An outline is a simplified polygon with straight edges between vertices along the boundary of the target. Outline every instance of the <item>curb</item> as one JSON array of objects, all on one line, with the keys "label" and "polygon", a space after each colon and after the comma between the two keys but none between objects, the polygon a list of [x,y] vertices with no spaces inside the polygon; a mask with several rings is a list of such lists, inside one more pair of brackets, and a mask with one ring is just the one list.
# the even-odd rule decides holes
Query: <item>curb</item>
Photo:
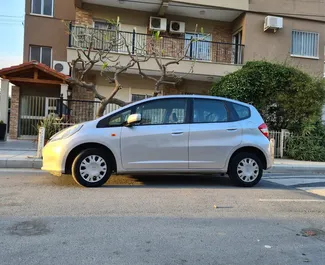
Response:
[{"label": "curb", "polygon": [[27,158],[29,159],[24,158],[18,159],[20,158],[15,158],[13,159],[6,159],[0,160],[0,168],[17,168],[22,169],[20,168],[37,169],[41,169],[42,165],[42,159],[36,158]]},{"label": "curb", "polygon": [[325,173],[325,167],[323,166],[314,166],[296,165],[274,165],[271,169],[264,171],[267,173],[290,173],[294,172],[299,173]]}]

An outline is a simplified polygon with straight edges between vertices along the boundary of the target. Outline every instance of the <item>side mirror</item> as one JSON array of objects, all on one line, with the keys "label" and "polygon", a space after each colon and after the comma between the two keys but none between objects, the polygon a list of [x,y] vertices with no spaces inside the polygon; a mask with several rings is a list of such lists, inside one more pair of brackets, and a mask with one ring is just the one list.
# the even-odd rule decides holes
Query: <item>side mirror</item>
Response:
[{"label": "side mirror", "polygon": [[127,120],[127,126],[131,126],[136,123],[140,122],[142,118],[141,115],[142,114],[133,114],[129,116]]}]

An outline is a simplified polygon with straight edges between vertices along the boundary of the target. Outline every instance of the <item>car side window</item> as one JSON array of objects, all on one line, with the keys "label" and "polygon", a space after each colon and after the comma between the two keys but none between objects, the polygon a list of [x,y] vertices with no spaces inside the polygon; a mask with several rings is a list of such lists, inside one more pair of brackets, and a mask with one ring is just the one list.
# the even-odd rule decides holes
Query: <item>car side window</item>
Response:
[{"label": "car side window", "polygon": [[239,120],[243,120],[249,118],[251,116],[250,109],[247,107],[239,104],[233,103],[231,103],[233,108],[235,111],[237,115]]},{"label": "car side window", "polygon": [[218,100],[202,99],[195,99],[194,101],[193,114],[193,123],[210,123],[227,122],[228,120],[228,112],[225,105],[223,101]]},{"label": "car side window", "polygon": [[137,106],[135,113],[137,114],[141,114],[142,118],[141,122],[137,125],[151,125],[174,124],[180,124],[185,123],[186,119],[187,99],[159,99],[152,101],[146,102]]},{"label": "car side window", "polygon": [[128,109],[113,116],[109,119],[108,126],[111,127],[116,126],[120,126],[124,125],[128,118],[131,114],[131,109]]},{"label": "car side window", "polygon": [[97,127],[98,128],[116,127],[124,125],[128,118],[132,113],[132,108],[128,108],[128,109],[119,112],[112,116],[109,116],[104,118],[98,122]]}]

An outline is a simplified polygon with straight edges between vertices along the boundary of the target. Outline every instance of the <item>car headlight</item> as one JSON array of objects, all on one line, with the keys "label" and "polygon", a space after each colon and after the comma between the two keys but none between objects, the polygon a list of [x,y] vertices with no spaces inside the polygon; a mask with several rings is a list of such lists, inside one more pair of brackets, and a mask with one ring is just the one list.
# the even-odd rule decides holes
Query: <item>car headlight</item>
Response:
[{"label": "car headlight", "polygon": [[81,129],[83,125],[81,124],[79,125],[75,125],[71,127],[65,129],[57,133],[50,138],[50,141],[55,141],[67,138],[71,136],[77,132]]}]

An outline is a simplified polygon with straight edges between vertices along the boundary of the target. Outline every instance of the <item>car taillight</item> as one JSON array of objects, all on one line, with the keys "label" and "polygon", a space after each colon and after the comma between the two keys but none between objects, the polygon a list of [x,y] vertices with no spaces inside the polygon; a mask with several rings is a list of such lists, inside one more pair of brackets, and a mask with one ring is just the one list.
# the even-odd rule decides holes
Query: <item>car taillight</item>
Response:
[{"label": "car taillight", "polygon": [[265,137],[269,138],[269,131],[267,126],[264,122],[263,124],[261,124],[258,128],[262,133]]}]

